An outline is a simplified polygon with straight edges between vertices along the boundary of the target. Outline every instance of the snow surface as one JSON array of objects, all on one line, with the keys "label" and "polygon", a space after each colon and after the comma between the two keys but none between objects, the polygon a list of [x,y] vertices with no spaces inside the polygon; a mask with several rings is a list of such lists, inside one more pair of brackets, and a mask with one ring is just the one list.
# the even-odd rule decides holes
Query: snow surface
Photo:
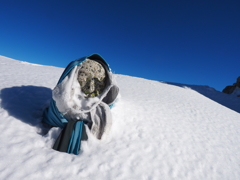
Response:
[{"label": "snow surface", "polygon": [[240,96],[240,87],[237,86],[233,92],[232,94],[238,96]]},{"label": "snow surface", "polygon": [[51,148],[59,132],[58,128],[49,129],[43,126],[41,122],[42,112],[51,97],[51,93],[64,69],[50,66],[38,66],[0,56],[0,99],[1,103],[0,110],[0,179],[9,180],[19,179],[24,180],[52,179],[63,180],[87,179],[122,180],[173,180],[240,180],[240,97],[225,94],[207,86],[188,85],[154,81],[123,75],[115,75],[120,89],[121,97],[112,110],[113,124],[107,139],[100,141],[91,136],[87,142],[82,142],[82,148],[79,155],[67,154],[52,150]]}]

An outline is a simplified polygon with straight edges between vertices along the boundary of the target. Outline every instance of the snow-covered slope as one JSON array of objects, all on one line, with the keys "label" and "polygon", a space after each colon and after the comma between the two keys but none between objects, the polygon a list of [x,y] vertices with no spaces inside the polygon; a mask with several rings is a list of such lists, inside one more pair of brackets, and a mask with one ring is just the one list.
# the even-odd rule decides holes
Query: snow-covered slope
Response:
[{"label": "snow-covered slope", "polygon": [[90,137],[89,141],[82,144],[81,152],[78,156],[59,152],[51,149],[53,143],[59,131],[56,127],[48,131],[41,125],[41,116],[44,107],[51,97],[51,90],[56,84],[63,70],[62,68],[36,65],[23,62],[0,56],[0,102],[0,179],[9,180],[55,179],[59,180],[74,179],[135,180],[189,180],[236,180],[240,178],[240,98],[222,93],[205,86],[192,86],[154,81],[122,75],[116,75],[116,79],[120,88],[121,97],[112,110],[113,120],[111,131],[107,139],[100,141]]}]

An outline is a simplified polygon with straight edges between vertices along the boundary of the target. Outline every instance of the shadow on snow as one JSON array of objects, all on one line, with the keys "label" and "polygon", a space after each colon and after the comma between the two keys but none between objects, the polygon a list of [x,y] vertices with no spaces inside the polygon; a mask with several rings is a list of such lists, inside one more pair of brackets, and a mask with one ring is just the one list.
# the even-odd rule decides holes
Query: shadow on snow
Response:
[{"label": "shadow on snow", "polygon": [[36,126],[40,131],[39,134],[44,134],[45,128],[41,123],[43,110],[46,106],[51,98],[51,95],[52,91],[50,88],[33,86],[22,86],[20,87],[13,87],[2,89],[0,93],[1,103],[1,107],[5,109],[8,113],[9,115],[14,117],[19,120],[32,126]]}]

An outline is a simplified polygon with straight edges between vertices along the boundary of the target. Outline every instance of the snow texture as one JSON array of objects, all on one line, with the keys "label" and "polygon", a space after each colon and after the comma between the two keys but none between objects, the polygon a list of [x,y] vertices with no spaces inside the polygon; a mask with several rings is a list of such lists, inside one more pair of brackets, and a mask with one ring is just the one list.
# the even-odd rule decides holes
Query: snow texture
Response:
[{"label": "snow texture", "polygon": [[0,56],[0,104],[0,161],[0,179],[9,180],[43,180],[66,180],[85,179],[124,180],[128,179],[145,180],[236,180],[240,178],[240,97],[222,93],[208,86],[188,85],[165,82],[160,82],[123,75],[115,75],[120,91],[121,97],[112,110],[113,122],[112,127],[107,138],[102,141],[90,136],[88,141],[83,142],[80,154],[76,155],[58,152],[51,148],[60,131],[57,127],[50,129],[41,123],[43,109],[49,103],[52,91],[64,69],[55,67],[37,65],[19,61]]}]

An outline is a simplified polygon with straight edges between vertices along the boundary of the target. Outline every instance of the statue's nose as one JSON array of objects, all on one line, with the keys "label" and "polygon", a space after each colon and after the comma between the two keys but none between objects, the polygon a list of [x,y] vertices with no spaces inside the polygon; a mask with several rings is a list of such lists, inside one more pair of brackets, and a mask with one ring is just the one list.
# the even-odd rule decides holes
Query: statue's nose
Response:
[{"label": "statue's nose", "polygon": [[89,86],[89,91],[92,92],[95,90],[94,80],[91,80]]}]

